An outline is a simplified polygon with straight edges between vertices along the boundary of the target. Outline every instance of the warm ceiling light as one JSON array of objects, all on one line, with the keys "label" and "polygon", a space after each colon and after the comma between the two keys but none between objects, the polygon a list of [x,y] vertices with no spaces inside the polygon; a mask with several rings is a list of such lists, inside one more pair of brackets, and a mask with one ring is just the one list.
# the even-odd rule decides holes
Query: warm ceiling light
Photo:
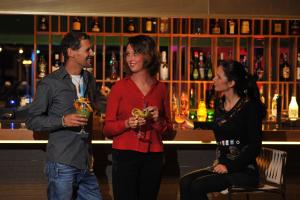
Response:
[{"label": "warm ceiling light", "polygon": [[2,50],[2,46],[0,46],[0,52],[2,52],[3,48]]}]

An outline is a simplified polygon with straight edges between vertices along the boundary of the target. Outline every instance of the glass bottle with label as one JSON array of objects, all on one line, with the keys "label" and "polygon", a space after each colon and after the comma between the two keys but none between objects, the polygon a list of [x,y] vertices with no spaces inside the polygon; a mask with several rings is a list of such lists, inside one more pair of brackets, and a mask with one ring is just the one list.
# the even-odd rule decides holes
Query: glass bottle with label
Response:
[{"label": "glass bottle with label", "polygon": [[282,30],[283,27],[282,26],[282,21],[273,21],[273,34],[282,34],[283,30],[282,32],[283,28]]},{"label": "glass bottle with label", "polygon": [[293,96],[292,95],[288,110],[288,116],[290,120],[297,120],[298,118],[298,113],[299,108],[297,103],[296,98],[297,97]]},{"label": "glass bottle with label", "polygon": [[39,68],[38,66],[38,77],[40,78],[44,78],[46,75],[47,63],[45,59],[44,55],[40,55],[39,61],[38,64]]},{"label": "glass bottle with label", "polygon": [[199,72],[200,78],[201,80],[205,80],[205,64],[203,60],[203,52],[200,52],[199,55]]},{"label": "glass bottle with label", "polygon": [[241,63],[243,66],[246,72],[249,72],[248,66],[248,62],[247,57],[248,56],[244,55],[241,61]]},{"label": "glass bottle with label", "polygon": [[195,120],[197,117],[197,113],[195,109],[195,96],[194,89],[195,88],[191,87],[190,91],[189,104],[190,102],[189,109],[189,117],[191,120]]},{"label": "glass bottle with label", "polygon": [[80,18],[76,16],[76,17],[73,18],[72,26],[72,30],[75,31],[81,31],[81,22]]},{"label": "glass bottle with label", "polygon": [[147,18],[146,20],[145,27],[146,32],[152,32],[153,28],[152,26],[152,22],[151,18]]},{"label": "glass bottle with label", "polygon": [[97,17],[93,17],[92,31],[95,32],[100,32],[99,24],[98,19]]},{"label": "glass bottle with label", "polygon": [[276,91],[272,99],[271,106],[271,114],[270,118],[274,120],[276,119],[277,115],[277,100],[278,96],[279,96],[277,92]]},{"label": "glass bottle with label", "polygon": [[222,51],[219,56],[218,62],[218,66],[224,63],[224,54]]},{"label": "glass bottle with label", "polygon": [[192,71],[191,76],[191,80],[198,80],[200,76],[198,65],[199,65],[199,56],[198,51],[194,51],[194,57],[192,62],[192,66],[193,66],[191,73]]},{"label": "glass bottle with label", "polygon": [[294,20],[291,24],[291,29],[290,27],[291,31],[291,34],[294,35],[299,35],[300,33],[300,22],[298,20]]},{"label": "glass bottle with label", "polygon": [[298,53],[297,56],[297,65],[296,74],[296,78],[299,82],[300,78],[300,53]]},{"label": "glass bottle with label", "polygon": [[235,21],[231,19],[228,21],[228,34],[235,34]]},{"label": "glass bottle with label", "polygon": [[135,24],[133,18],[129,18],[127,25],[127,31],[130,32],[135,32],[136,31]]},{"label": "glass bottle with label", "polygon": [[52,72],[53,72],[59,69],[60,65],[60,58],[59,53],[54,53],[54,61],[52,67]]},{"label": "glass bottle with label", "polygon": [[280,67],[281,71],[281,81],[289,81],[290,79],[290,66],[288,62],[288,58],[287,54],[283,54],[283,61]]},{"label": "glass bottle with label", "polygon": [[164,17],[163,16],[160,20],[160,33],[168,33],[169,25],[169,23],[168,20],[169,22],[168,18]]},{"label": "glass bottle with label", "polygon": [[167,63],[167,55],[166,51],[162,51],[161,55],[162,57],[161,56],[160,72],[160,80],[168,80],[169,72],[168,66]]},{"label": "glass bottle with label", "polygon": [[41,16],[40,19],[40,23],[39,27],[40,31],[47,31],[48,29],[48,21],[46,16]]},{"label": "glass bottle with label", "polygon": [[112,52],[112,54],[111,59],[109,63],[111,71],[110,74],[110,79],[113,80],[117,80],[118,76],[118,72],[117,74],[118,68],[118,62],[116,58],[115,52]]},{"label": "glass bottle with label", "polygon": [[264,69],[262,65],[262,56],[257,56],[257,59],[255,65],[255,75],[258,81],[262,81],[263,79],[264,73]]},{"label": "glass bottle with label", "polygon": [[241,29],[241,34],[250,34],[250,21],[248,20],[242,20]]},{"label": "glass bottle with label", "polygon": [[216,18],[215,23],[212,29],[212,34],[220,34],[221,32],[220,24],[219,23],[219,19],[217,19]]},{"label": "glass bottle with label", "polygon": [[206,65],[205,72],[205,79],[208,80],[212,80],[213,74],[212,64],[211,59],[211,55],[209,52],[207,56],[207,61],[205,67]]}]

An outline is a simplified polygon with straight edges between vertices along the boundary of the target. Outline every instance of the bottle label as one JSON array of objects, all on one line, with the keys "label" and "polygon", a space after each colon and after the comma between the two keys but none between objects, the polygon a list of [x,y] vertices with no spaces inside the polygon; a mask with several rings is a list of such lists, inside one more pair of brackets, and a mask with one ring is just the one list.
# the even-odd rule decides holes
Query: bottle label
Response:
[{"label": "bottle label", "polygon": [[244,34],[249,34],[250,32],[249,21],[243,21],[242,24],[242,28],[241,33]]},{"label": "bottle label", "polygon": [[299,80],[300,80],[300,66],[298,67],[297,68],[297,73],[296,76],[297,74],[296,79]]},{"label": "bottle label", "polygon": [[150,20],[149,19],[146,23],[146,30],[147,32],[151,32],[152,30],[152,21]]},{"label": "bottle label", "polygon": [[82,30],[81,29],[81,23],[79,22],[73,22],[73,27],[72,25],[73,30],[78,31]]},{"label": "bottle label", "polygon": [[290,68],[289,67],[285,65],[283,69],[283,77],[284,79],[288,79],[290,76]]},{"label": "bottle label", "polygon": [[161,64],[160,69],[160,79],[163,80],[167,80],[168,78],[168,68],[166,64]]},{"label": "bottle label", "polygon": [[275,23],[274,26],[274,33],[281,33],[282,32],[282,28],[281,23]]}]

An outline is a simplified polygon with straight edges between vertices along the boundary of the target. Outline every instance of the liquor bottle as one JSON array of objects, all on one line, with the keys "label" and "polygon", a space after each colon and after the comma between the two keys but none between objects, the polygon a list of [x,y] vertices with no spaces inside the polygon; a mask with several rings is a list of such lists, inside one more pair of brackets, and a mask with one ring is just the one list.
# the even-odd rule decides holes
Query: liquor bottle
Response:
[{"label": "liquor bottle", "polygon": [[212,122],[214,118],[215,112],[215,97],[216,99],[215,93],[214,86],[213,84],[209,87],[210,88],[206,90],[206,100],[207,116],[207,120],[208,122]]},{"label": "liquor bottle", "polygon": [[147,18],[146,20],[145,27],[146,32],[152,32],[152,22],[151,18]]},{"label": "liquor bottle", "polygon": [[278,95],[276,101],[276,107],[277,105],[276,109],[277,107],[276,112],[276,121],[279,123],[281,123],[282,109],[282,96],[280,95]]},{"label": "liquor bottle", "polygon": [[222,51],[219,56],[218,62],[218,66],[223,64],[224,62],[224,54]]},{"label": "liquor bottle", "polygon": [[160,33],[167,33],[169,28],[168,18],[164,17],[163,16],[160,20]]},{"label": "liquor bottle", "polygon": [[233,60],[232,50],[229,50],[228,55],[228,59],[226,60],[230,61],[234,61]]},{"label": "liquor bottle", "polygon": [[282,34],[283,30],[282,32],[283,29],[282,28],[282,22],[280,21],[274,21],[273,24],[273,34]]},{"label": "liquor bottle", "polygon": [[262,81],[263,79],[264,73],[264,69],[262,65],[262,56],[257,56],[256,62],[255,65],[255,76],[257,80],[258,81]]},{"label": "liquor bottle", "polygon": [[271,119],[275,120],[277,116],[277,102],[278,96],[279,96],[277,92],[276,91],[272,99],[271,106]]},{"label": "liquor bottle", "polygon": [[289,81],[290,79],[290,66],[288,62],[288,59],[287,54],[283,54],[283,61],[280,67],[281,71],[281,81]]},{"label": "liquor bottle", "polygon": [[300,33],[300,28],[299,21],[298,20],[294,20],[291,25],[291,34],[294,35],[299,35]]},{"label": "liquor bottle", "polygon": [[250,24],[249,20],[242,20],[241,30],[241,34],[250,34]]},{"label": "liquor bottle", "polygon": [[235,34],[235,21],[231,19],[228,21],[228,33],[231,34]]},{"label": "liquor bottle", "polygon": [[200,77],[199,76],[200,80],[205,80],[205,64],[203,60],[203,52],[200,52],[199,55],[199,71],[200,75],[199,73]]},{"label": "liquor bottle", "polygon": [[97,17],[93,17],[92,31],[95,32],[100,32],[99,24],[98,19]]},{"label": "liquor bottle", "polygon": [[195,99],[194,88],[191,87],[190,91],[189,104],[190,104],[189,107],[189,119],[194,120],[197,118],[197,113],[195,109]]},{"label": "liquor bottle", "polygon": [[40,31],[47,31],[48,29],[48,21],[46,16],[41,16],[40,19],[39,27]]},{"label": "liquor bottle", "polygon": [[221,27],[220,29],[219,19],[217,19],[216,18],[215,23],[212,29],[212,34],[221,34]]},{"label": "liquor bottle", "polygon": [[193,65],[191,76],[191,80],[198,80],[200,76],[199,67],[198,69],[199,63],[199,56],[198,51],[194,51],[194,57],[192,63],[192,67]]},{"label": "liquor bottle", "polygon": [[291,99],[289,106],[288,115],[289,119],[295,121],[293,120],[297,120],[298,118],[298,112],[299,108],[297,103],[296,98],[295,96],[292,96]]},{"label": "liquor bottle", "polygon": [[207,56],[207,61],[205,67],[206,65],[205,72],[205,79],[208,80],[212,80],[213,74],[212,64],[211,59],[211,55],[209,52]]},{"label": "liquor bottle", "polygon": [[183,117],[188,117],[188,112],[189,108],[188,110],[189,104],[187,94],[184,92],[182,92],[180,99],[180,115],[185,116]]},{"label": "liquor bottle", "polygon": [[162,51],[161,55],[162,55],[161,59],[160,70],[160,80],[168,80],[169,72],[168,66],[167,63],[167,56],[166,51]]},{"label": "liquor bottle", "polygon": [[76,17],[73,18],[72,26],[72,30],[75,31],[81,31],[81,22],[80,18],[76,16]]},{"label": "liquor bottle", "polygon": [[243,66],[246,72],[248,73],[249,71],[247,59],[247,57],[248,56],[244,55],[241,61],[241,63]]},{"label": "liquor bottle", "polygon": [[135,27],[134,20],[131,18],[129,18],[127,25],[127,31],[131,33],[134,32],[135,32],[136,28]]},{"label": "liquor bottle", "polygon": [[299,82],[300,78],[300,53],[298,53],[297,56],[297,65],[296,74],[296,78]]},{"label": "liquor bottle", "polygon": [[263,94],[264,89],[263,91],[263,85],[261,85],[263,84],[259,85],[259,89],[260,99],[263,104],[265,104],[265,98]]},{"label": "liquor bottle", "polygon": [[190,89],[190,100],[189,98],[190,105],[190,109],[196,108],[195,107],[195,98],[194,89],[192,86]]},{"label": "liquor bottle", "polygon": [[112,52],[112,54],[111,59],[109,63],[111,71],[110,74],[110,79],[113,80],[117,80],[118,76],[117,69],[118,71],[118,60],[117,62],[115,52]]},{"label": "liquor bottle", "polygon": [[200,100],[198,104],[197,115],[197,120],[201,122],[205,122],[207,117],[207,110],[206,105],[204,100]]},{"label": "liquor bottle", "polygon": [[60,65],[60,58],[59,53],[54,53],[54,61],[52,67],[52,72],[53,72],[59,69]]},{"label": "liquor bottle", "polygon": [[172,98],[172,113],[171,111],[172,115],[172,120],[175,121],[175,116],[179,114],[179,104],[178,99],[175,93],[173,93]]},{"label": "liquor bottle", "polygon": [[40,78],[44,78],[46,75],[47,63],[44,57],[44,55],[41,55],[39,59],[38,66],[39,66],[38,69],[38,73],[39,71],[38,76]]}]

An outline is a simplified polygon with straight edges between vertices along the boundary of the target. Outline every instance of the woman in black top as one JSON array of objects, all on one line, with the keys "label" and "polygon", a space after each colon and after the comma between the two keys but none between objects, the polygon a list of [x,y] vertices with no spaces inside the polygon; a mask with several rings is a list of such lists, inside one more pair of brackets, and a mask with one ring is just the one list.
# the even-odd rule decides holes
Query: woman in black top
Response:
[{"label": "woman in black top", "polygon": [[262,134],[261,126],[262,120],[266,113],[265,108],[260,100],[258,88],[254,77],[248,74],[240,63],[235,61],[223,62],[217,69],[216,74],[213,80],[214,82],[215,91],[220,94],[220,98],[216,100],[214,125],[213,128],[217,144],[216,156],[216,160],[210,168],[202,169],[192,172],[182,177],[180,181],[180,186],[181,200],[203,200],[207,199],[207,193],[214,192],[218,192],[224,190],[233,185],[240,186],[256,186],[259,181],[259,175],[256,162],[256,157],[259,153],[261,148]]}]

